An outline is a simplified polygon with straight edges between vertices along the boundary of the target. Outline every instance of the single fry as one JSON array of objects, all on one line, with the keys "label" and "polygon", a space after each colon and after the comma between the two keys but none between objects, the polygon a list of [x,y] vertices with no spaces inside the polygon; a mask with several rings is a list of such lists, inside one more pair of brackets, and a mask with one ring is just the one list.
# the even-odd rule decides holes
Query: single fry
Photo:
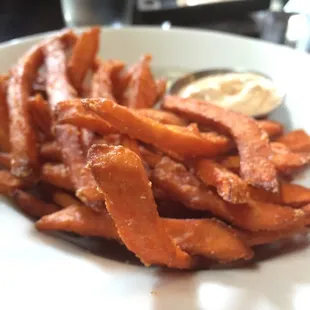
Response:
[{"label": "single fry", "polygon": [[195,162],[195,167],[196,173],[200,180],[208,186],[212,186],[216,188],[218,194],[225,200],[234,204],[240,204],[245,203],[249,200],[249,196],[248,187],[247,183],[243,180],[237,175],[231,172],[219,164],[212,160],[206,159],[202,159]]},{"label": "single fry", "polygon": [[42,45],[38,45],[33,47],[30,51],[21,58],[16,66],[12,69],[8,87],[8,96],[7,98],[10,122],[10,142],[12,150],[11,169],[11,173],[15,176],[31,182],[37,181],[39,170],[38,149],[36,135],[33,125],[32,127],[29,111],[28,99],[31,93],[31,87],[35,74],[43,60]]},{"label": "single fry", "polygon": [[132,138],[154,145],[160,149],[173,152],[182,157],[211,156],[215,156],[227,152],[231,147],[230,141],[226,137],[207,133],[203,134],[198,134],[191,131],[192,130],[177,129],[178,126],[164,125],[145,117],[141,116],[129,109],[116,104],[108,100],[102,99],[82,99],[81,101],[85,106],[98,114],[111,124],[114,128],[118,129],[121,133],[126,134]]},{"label": "single fry", "polygon": [[139,115],[144,116],[159,122],[160,123],[170,125],[182,126],[186,126],[188,123],[187,121],[172,113],[164,111],[151,109],[140,109],[136,111]]},{"label": "single fry", "polygon": [[100,27],[94,27],[89,30],[82,33],[79,37],[73,49],[72,54],[70,60],[68,64],[68,75],[71,82],[73,86],[76,90],[81,90],[84,79],[87,73],[92,67],[95,61],[95,59],[99,46]]},{"label": "single fry", "polygon": [[0,170],[0,194],[2,194],[10,196],[14,190],[25,187],[25,182],[24,184],[23,180],[19,179],[14,176],[8,171],[4,170]]},{"label": "single fry", "polygon": [[133,65],[129,71],[130,73],[130,78],[129,83],[122,97],[121,104],[127,107],[135,109],[148,108],[152,107],[156,103],[157,95],[157,88],[151,72],[150,67],[151,55],[144,55],[137,64]]},{"label": "single fry", "polygon": [[108,61],[100,63],[97,70],[94,74],[92,79],[90,96],[94,98],[100,97],[115,101],[113,79],[114,81],[116,76],[121,72],[124,67],[124,63],[116,60],[108,60]]},{"label": "single fry", "polygon": [[81,103],[80,100],[73,100],[69,101],[65,101],[59,103],[54,114],[56,119],[59,124],[70,124],[80,128],[84,128],[102,135],[106,135],[111,133],[115,133],[116,131],[111,125],[96,114],[89,110],[86,110]]},{"label": "single fry", "polygon": [[0,152],[0,165],[6,168],[6,169],[10,169],[11,163],[11,158],[10,154],[2,152]]},{"label": "single fry", "polygon": [[272,151],[272,155],[271,159],[276,167],[277,171],[284,175],[289,176],[303,168],[310,163],[310,154],[304,153],[294,153],[287,147],[283,144],[278,142],[273,142],[271,145]]},{"label": "single fry", "polygon": [[201,255],[211,259],[213,259],[223,263],[227,263],[239,259],[250,259],[253,255],[251,250],[239,237],[235,231],[220,221],[213,219],[187,219],[183,220],[173,219],[162,219],[167,229],[168,233],[181,248],[183,250],[193,255]]},{"label": "single fry", "polygon": [[55,132],[57,140],[61,148],[62,157],[65,164],[68,167],[69,171],[70,178],[74,186],[77,197],[87,205],[97,210],[103,209],[103,205],[102,197],[97,190],[97,185],[90,171],[86,166],[86,158],[85,158],[80,140],[80,131],[75,127],[71,125],[57,125],[55,128]]},{"label": "single fry", "polygon": [[265,230],[273,231],[298,226],[304,221],[304,213],[300,210],[295,210],[289,207],[280,206],[275,204],[263,203],[250,200],[247,204],[231,204],[224,201],[212,191],[206,187],[191,173],[186,169],[184,165],[175,162],[167,157],[164,157],[155,168],[152,175],[151,179],[154,184],[166,191],[174,198],[180,201],[187,207],[192,209],[209,211],[214,215],[227,221],[241,228],[252,231]]},{"label": "single fry", "polygon": [[33,121],[39,129],[43,132],[46,137],[51,139],[53,137],[51,128],[52,126],[52,119],[48,103],[40,94],[36,94],[34,97],[30,97],[29,102],[30,113]]},{"label": "single fry", "polygon": [[141,146],[140,144],[139,148],[141,156],[142,159],[152,168],[153,168],[158,164],[162,157],[162,155],[157,152],[157,153],[150,150],[144,146]]},{"label": "single fry", "polygon": [[269,159],[271,156],[271,150],[268,138],[265,132],[260,129],[255,120],[244,115],[224,109],[206,102],[187,98],[185,99],[173,96],[166,96],[163,107],[168,110],[180,114],[193,121],[207,125],[212,125],[231,134],[237,146],[240,156],[240,173],[243,179],[248,183],[256,187],[261,187],[274,192],[278,192],[278,185],[276,169],[273,164]]},{"label": "single fry", "polygon": [[61,162],[62,161],[62,157],[61,153],[60,148],[56,140],[55,140],[53,141],[46,142],[41,145],[40,152],[40,156],[45,159],[43,160],[50,161],[57,161]]},{"label": "single fry", "polygon": [[35,218],[39,218],[43,216],[51,214],[55,212],[59,211],[59,208],[53,204],[47,203],[46,203],[32,195],[21,190],[15,190],[12,195],[13,198],[19,208],[25,213],[30,216]]},{"label": "single fry", "polygon": [[56,191],[52,193],[52,199],[54,202],[56,204],[63,208],[69,207],[70,205],[74,205],[79,206],[77,205],[82,205],[82,202],[81,202],[72,195],[71,195],[66,192],[60,190],[56,190]]},{"label": "single fry", "polygon": [[7,101],[6,96],[7,98],[7,76],[3,75],[0,75],[0,121],[1,119],[0,126],[0,147],[1,151],[8,152],[9,152],[11,148],[10,144],[9,133],[9,125],[10,127],[9,118]]},{"label": "single fry", "polygon": [[46,163],[42,166],[41,173],[41,179],[42,181],[53,185],[60,188],[65,189],[69,191],[73,191],[75,189],[74,188],[69,175],[68,170],[63,164],[56,164]]},{"label": "single fry", "polygon": [[277,139],[277,142],[284,144],[287,147],[293,152],[310,152],[310,137],[304,130],[300,129],[299,130],[295,130],[288,133],[282,136]]},{"label": "single fry", "polygon": [[268,134],[269,138],[273,139],[274,138],[283,134],[284,129],[282,124],[278,122],[270,120],[259,120],[258,119],[257,124],[261,130],[263,130]]},{"label": "single fry", "polygon": [[52,230],[56,230],[72,232],[85,236],[97,236],[104,237],[110,239],[118,239],[118,235],[115,226],[108,213],[104,209],[100,212],[96,212],[89,208],[85,206],[77,205],[72,205],[68,207],[50,215],[44,216],[40,220],[36,222],[36,228],[41,231]]},{"label": "single fry", "polygon": [[169,236],[162,221],[160,220],[146,173],[139,157],[131,151],[120,146],[95,145],[89,150],[88,163],[96,180],[99,187],[103,192],[105,199],[107,209],[115,223],[119,235],[127,248],[135,253],[145,265],[156,264],[183,269],[192,267],[193,261],[190,256],[181,250],[173,241]]},{"label": "single fry", "polygon": [[279,204],[287,205],[298,208],[309,203],[310,203],[310,189],[303,186],[291,183],[288,183],[281,180],[280,185],[280,191],[276,194],[265,191],[262,189],[260,189],[249,187],[251,198],[258,201],[269,202]]},{"label": "single fry", "polygon": [[44,46],[44,50],[46,71],[46,91],[48,96],[48,100],[51,110],[54,111],[58,103],[62,101],[75,98],[77,96],[76,92],[70,84],[68,80],[66,72],[67,70],[66,63],[65,50],[65,46],[62,41],[56,38],[52,40]]}]

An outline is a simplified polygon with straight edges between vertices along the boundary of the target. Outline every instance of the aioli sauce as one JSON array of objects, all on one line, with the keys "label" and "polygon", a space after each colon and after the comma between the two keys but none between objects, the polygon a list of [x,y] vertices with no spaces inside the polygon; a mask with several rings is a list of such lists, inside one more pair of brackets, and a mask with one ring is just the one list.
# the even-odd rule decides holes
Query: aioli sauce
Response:
[{"label": "aioli sauce", "polygon": [[266,114],[281,103],[282,99],[282,96],[272,81],[258,74],[252,73],[244,73],[230,73],[218,74],[201,78],[182,88],[178,94],[182,97],[193,97],[201,100],[205,100],[221,107],[225,108],[251,116],[256,115],[261,115]]}]

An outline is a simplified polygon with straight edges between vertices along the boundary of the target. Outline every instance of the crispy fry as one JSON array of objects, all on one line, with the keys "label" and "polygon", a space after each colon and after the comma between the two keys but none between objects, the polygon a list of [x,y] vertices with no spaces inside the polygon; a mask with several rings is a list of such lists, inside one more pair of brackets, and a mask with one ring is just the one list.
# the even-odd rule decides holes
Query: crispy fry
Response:
[{"label": "crispy fry", "polygon": [[0,165],[8,169],[10,169],[11,163],[10,164],[11,158],[10,154],[2,152],[0,152]]},{"label": "crispy fry", "polygon": [[194,255],[201,255],[225,263],[242,258],[247,259],[251,258],[253,255],[252,251],[239,238],[236,232],[220,221],[213,219],[199,219],[195,220],[191,219],[180,220],[174,219],[163,219],[165,225],[167,229],[168,233],[181,248],[183,250]]},{"label": "crispy fry", "polygon": [[167,110],[181,114],[187,118],[207,125],[213,125],[231,134],[235,141],[241,158],[240,167],[240,173],[243,179],[248,183],[256,187],[261,187],[274,192],[278,192],[278,186],[276,170],[274,166],[269,159],[271,155],[271,150],[266,132],[262,131],[254,120],[244,115],[230,111],[224,109],[206,102],[187,98],[185,99],[168,95],[165,99],[163,107]]},{"label": "crispy fry", "polygon": [[62,157],[61,153],[60,148],[56,140],[52,141],[46,142],[41,145],[40,154],[40,156],[49,161],[62,161]]},{"label": "crispy fry", "polygon": [[39,129],[43,132],[45,136],[51,139],[53,137],[51,129],[52,123],[52,119],[48,103],[40,94],[36,94],[34,97],[30,97],[29,101],[29,105],[31,116],[33,121]]},{"label": "crispy fry", "polygon": [[268,134],[269,138],[274,138],[282,134],[284,130],[283,125],[280,123],[275,121],[269,120],[261,120],[257,121],[257,123],[258,127],[263,130]]},{"label": "crispy fry", "polygon": [[59,208],[53,204],[47,203],[46,203],[32,195],[21,190],[15,190],[12,195],[13,198],[17,205],[23,212],[32,217],[37,218],[59,211]]},{"label": "crispy fry", "polygon": [[52,193],[52,199],[54,202],[56,204],[62,207],[63,208],[69,207],[70,205],[74,205],[79,206],[77,205],[82,205],[82,203],[71,195],[65,192],[60,190],[56,190],[56,191]]},{"label": "crispy fry", "polygon": [[157,101],[161,100],[164,95],[166,91],[167,85],[167,80],[163,78],[162,78],[155,80],[156,86],[156,91],[157,95],[156,100]]},{"label": "crispy fry", "polygon": [[86,110],[81,103],[80,100],[73,100],[69,101],[60,102],[57,107],[54,114],[56,119],[59,124],[70,124],[82,128],[86,128],[90,130],[98,133],[102,135],[106,135],[111,133],[115,133],[116,131],[111,125],[96,114],[89,110]]},{"label": "crispy fry", "polygon": [[37,180],[39,170],[38,153],[36,135],[33,127],[31,123],[28,106],[28,99],[30,95],[32,82],[33,82],[35,74],[43,59],[42,47],[39,45],[33,47],[28,53],[21,58],[16,66],[12,69],[8,89],[8,106],[10,121],[10,143],[12,147],[11,173],[16,176],[32,182]]},{"label": "crispy fry", "polygon": [[262,189],[253,188],[251,187],[249,188],[252,199],[259,201],[268,202],[279,204],[287,205],[298,208],[310,202],[310,189],[307,188],[300,185],[285,182],[281,180],[280,185],[280,192],[277,194],[267,192]]},{"label": "crispy fry", "polygon": [[193,261],[190,256],[178,248],[168,235],[164,226],[158,215],[157,210],[147,176],[140,159],[136,154],[120,146],[116,147],[104,145],[95,145],[89,150],[88,163],[97,182],[99,187],[104,193],[107,209],[114,221],[120,236],[127,248],[135,253],[145,265],[154,264],[165,265],[171,267],[184,269],[193,267]]},{"label": "crispy fry", "polygon": [[132,138],[138,139],[144,142],[154,145],[160,149],[169,150],[181,156],[187,157],[204,156],[214,156],[224,153],[231,148],[231,145],[226,137],[206,133],[204,134],[197,134],[185,129],[175,129],[178,126],[164,125],[145,117],[140,116],[133,111],[110,101],[102,99],[81,99],[81,102],[87,107],[101,116],[113,126],[118,129],[121,133],[126,134]]},{"label": "crispy fry", "polygon": [[73,49],[72,54],[70,60],[68,64],[68,75],[73,86],[77,90],[81,90],[82,84],[85,77],[88,71],[93,65],[99,47],[99,43],[100,27],[93,27],[87,31],[83,32],[78,39]]},{"label": "crispy fry", "polygon": [[0,194],[9,195],[11,195],[14,190],[16,189],[25,187],[25,183],[20,179],[19,179],[14,176],[8,171],[4,170],[0,170]]},{"label": "crispy fry", "polygon": [[290,151],[290,149],[283,144],[274,141],[271,145],[272,151],[272,155],[271,159],[276,167],[277,171],[285,175],[289,176],[296,172],[310,163],[310,154],[304,153],[295,153]]},{"label": "crispy fry", "polygon": [[72,205],[51,215],[43,216],[40,220],[36,222],[36,228],[41,231],[50,230],[58,230],[72,232],[85,236],[97,236],[104,237],[110,239],[118,239],[118,235],[115,226],[108,213],[104,210],[100,212],[95,212],[91,209],[87,207],[79,205]]},{"label": "crispy fry", "polygon": [[[248,259],[252,257],[252,251],[240,240],[235,232],[224,224],[216,220],[188,220],[162,219],[162,221],[167,228],[168,233],[183,250],[194,255],[202,255],[212,259],[218,260],[224,263],[243,258]],[[51,215],[44,217],[38,221],[36,225],[39,230],[58,230],[74,232],[84,236],[96,236],[120,240],[114,224],[112,220],[106,212],[98,214],[88,208],[77,205],[71,205],[65,209]]]},{"label": "crispy fry", "polygon": [[295,130],[288,133],[278,138],[277,141],[283,144],[288,147],[291,151],[296,152],[310,152],[310,137],[304,130],[298,129],[300,130]]},{"label": "crispy fry", "polygon": [[171,196],[180,201],[189,208],[209,211],[213,214],[237,226],[251,231],[264,230],[269,230],[273,231],[298,226],[304,219],[304,213],[300,210],[295,210],[288,207],[284,207],[279,205],[250,201],[246,204],[231,204],[222,200],[215,194],[207,188],[192,174],[181,164],[173,161],[165,156],[153,171],[151,179],[153,183],[167,191]]},{"label": "crispy fry", "polygon": [[55,133],[59,144],[61,148],[62,157],[65,164],[69,169],[69,174],[72,182],[74,186],[76,192],[76,196],[87,205],[97,210],[101,210],[103,206],[102,196],[98,193],[97,189],[97,185],[89,169],[86,168],[86,161],[85,157],[83,153],[82,146],[80,142],[80,134],[79,130],[75,127],[71,125],[57,125],[55,128]]},{"label": "crispy fry", "polygon": [[206,159],[196,161],[195,166],[196,173],[200,180],[208,186],[212,186],[216,188],[217,192],[223,199],[227,201],[235,204],[239,203],[240,204],[245,203],[249,200],[249,195],[247,183],[246,183],[237,175],[224,168],[224,167],[212,160]]},{"label": "crispy fry", "polygon": [[66,73],[66,62],[64,45],[61,40],[56,38],[44,46],[45,62],[47,78],[46,83],[46,91],[48,96],[50,108],[53,112],[59,102],[62,101],[75,98],[78,95],[69,82]]},{"label": "crispy fry", "polygon": [[0,75],[0,121],[1,119],[0,126],[0,149],[5,152],[7,152],[11,149],[9,137],[9,118],[7,102],[6,98],[7,94],[7,76],[4,75]]},{"label": "crispy fry", "polygon": [[73,191],[73,185],[69,176],[67,168],[62,164],[56,164],[46,163],[42,166],[41,175],[41,180],[57,187],[65,189],[69,191]]},{"label": "crispy fry", "polygon": [[186,126],[188,123],[187,121],[172,113],[164,111],[151,109],[140,109],[136,111],[139,115],[147,117],[159,122],[160,123],[170,125],[182,126]]},{"label": "crispy fry", "polygon": [[122,97],[121,104],[127,107],[135,109],[148,108],[152,107],[156,102],[157,94],[157,90],[156,85],[151,72],[150,67],[151,55],[146,55],[141,58],[139,62],[131,67],[130,72],[130,78],[129,83]]},{"label": "crispy fry", "polygon": [[91,97],[100,97],[115,101],[114,95],[114,91],[113,80],[115,80],[115,76],[119,74],[124,67],[124,63],[116,60],[107,60],[109,61],[99,63],[99,66],[92,79],[91,90]]}]

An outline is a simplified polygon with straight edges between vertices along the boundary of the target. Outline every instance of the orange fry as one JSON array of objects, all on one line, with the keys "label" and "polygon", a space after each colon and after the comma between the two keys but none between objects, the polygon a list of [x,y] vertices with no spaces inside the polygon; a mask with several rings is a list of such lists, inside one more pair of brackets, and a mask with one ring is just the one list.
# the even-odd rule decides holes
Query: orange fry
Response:
[{"label": "orange fry", "polygon": [[41,175],[41,180],[45,182],[53,185],[57,187],[65,189],[69,191],[73,191],[73,185],[69,176],[67,168],[62,164],[56,164],[46,163],[42,166]]},{"label": "orange fry", "polygon": [[87,31],[83,32],[78,39],[73,49],[72,54],[70,60],[68,64],[68,75],[71,82],[73,86],[76,90],[81,90],[82,84],[87,73],[89,69],[91,69],[95,61],[95,57],[97,53],[99,47],[99,43],[100,27],[93,27]]},{"label": "orange fry", "polygon": [[43,60],[42,46],[40,45],[35,46],[19,60],[18,64],[12,69],[8,87],[8,106],[10,121],[10,143],[12,148],[11,171],[12,174],[18,177],[26,179],[28,181],[36,181],[39,172],[38,151],[35,131],[33,126],[31,124],[28,105],[28,99],[31,93],[31,87],[35,74]]},{"label": "orange fry", "polygon": [[172,113],[164,111],[152,109],[140,109],[136,111],[139,115],[144,116],[159,122],[160,123],[170,125],[182,126],[186,126],[188,123],[187,121]]},{"label": "orange fry", "polygon": [[91,97],[97,97],[106,98],[115,101],[114,94],[114,88],[113,81],[116,75],[118,75],[124,67],[124,63],[116,60],[108,60],[108,61],[100,63],[98,69],[94,74],[92,79],[91,88]]},{"label": "orange fry", "polygon": [[183,250],[193,255],[201,255],[211,259],[214,259],[223,263],[227,263],[239,259],[250,259],[253,255],[251,249],[244,243],[239,238],[236,232],[220,221],[213,219],[187,219],[183,220],[173,219],[162,219],[167,229],[168,233],[180,247]]},{"label": "orange fry", "polygon": [[1,119],[0,126],[0,149],[5,152],[6,152],[10,151],[11,145],[10,147],[9,130],[9,118],[7,102],[6,98],[7,94],[7,76],[3,75],[0,75],[0,121]]},{"label": "orange fry", "polygon": [[89,208],[84,206],[78,205],[72,205],[51,215],[43,216],[40,220],[36,222],[36,228],[41,231],[50,230],[56,230],[72,232],[85,236],[97,236],[104,237],[110,239],[118,239],[118,235],[115,226],[108,213],[104,209],[100,212],[96,212]]},{"label": "orange fry", "polygon": [[162,78],[155,80],[156,86],[156,91],[157,95],[156,100],[157,101],[161,100],[162,98],[165,94],[167,86],[167,80],[163,78]]},{"label": "orange fry", "polygon": [[52,193],[52,197],[51,197],[55,204],[56,204],[62,207],[63,208],[69,207],[71,205],[82,205],[82,203],[71,195],[65,192],[60,190],[57,190]]},{"label": "orange fry", "polygon": [[203,183],[204,183],[208,186],[212,186],[216,188],[218,194],[225,200],[232,203],[237,204],[245,203],[249,200],[249,195],[247,183],[243,180],[237,175],[224,168],[224,167],[212,160],[206,159],[202,159],[195,162],[196,173]]},{"label": "orange fry", "polygon": [[294,153],[287,147],[283,143],[273,142],[271,145],[272,151],[272,155],[271,159],[276,167],[277,171],[285,175],[291,176],[290,175],[304,167],[310,163],[310,154],[304,153]]},{"label": "orange fry", "polygon": [[52,141],[46,142],[41,145],[40,154],[40,156],[49,161],[62,161],[62,156],[60,150],[60,148],[56,140]]},{"label": "orange fry", "polygon": [[310,137],[305,131],[300,129],[301,130],[295,130],[288,133],[278,138],[277,141],[283,144],[288,147],[291,151],[296,152],[310,152]]},{"label": "orange fry", "polygon": [[127,149],[120,146],[95,145],[89,150],[88,163],[96,180],[99,187],[103,192],[105,199],[107,209],[115,223],[119,235],[128,249],[136,254],[145,265],[156,264],[183,269],[192,267],[193,261],[190,256],[177,247],[168,234],[163,223],[160,219],[147,176],[140,158],[134,153]]},{"label": "orange fry", "polygon": [[193,132],[182,127],[169,125],[164,125],[145,117],[141,116],[129,109],[116,104],[108,100],[100,99],[81,99],[81,103],[102,117],[122,133],[126,134],[132,138],[154,145],[160,149],[173,152],[182,157],[211,156],[215,156],[224,153],[232,147],[227,137],[206,133],[202,134]]},{"label": "orange fry", "polygon": [[12,195],[13,198],[17,205],[23,212],[32,217],[37,218],[59,211],[59,208],[53,204],[47,203],[46,203],[30,194],[25,192],[21,190],[15,190]]},{"label": "orange fry", "polygon": [[75,98],[78,94],[76,92],[70,84],[67,77],[66,70],[66,66],[65,47],[61,40],[57,39],[54,39],[44,46],[45,61],[46,71],[46,91],[48,96],[50,108],[53,112],[59,102],[62,101]]},{"label": "orange fry", "polygon": [[37,126],[45,135],[46,137],[50,138],[53,136],[51,132],[52,120],[51,114],[49,109],[48,102],[44,100],[42,96],[38,94],[33,97],[30,97],[29,101],[29,105],[30,111],[32,118],[33,121]]},{"label": "orange fry", "polygon": [[249,188],[250,192],[251,198],[258,201],[268,202],[278,204],[288,205],[294,207],[300,207],[310,202],[310,189],[307,188],[300,185],[285,182],[281,180],[280,185],[280,190],[278,194],[274,194],[269,192],[267,192],[262,189],[253,188]]},{"label": "orange fry", "polygon": [[272,231],[294,227],[302,223],[304,219],[304,215],[302,211],[274,204],[269,204],[250,200],[247,204],[231,204],[224,201],[212,191],[206,187],[192,174],[181,164],[173,161],[165,156],[153,171],[151,180],[157,186],[162,188],[174,198],[180,201],[189,208],[208,211],[217,216],[237,226],[251,231],[264,230],[268,230]]},{"label": "orange fry", "polygon": [[80,128],[86,128],[90,130],[98,133],[104,135],[117,132],[111,125],[96,114],[89,110],[86,110],[81,103],[80,100],[72,100],[68,101],[60,102],[57,107],[54,114],[56,119],[59,124],[70,124]]},{"label": "orange fry", "polygon": [[[193,255],[202,255],[211,259],[215,259],[224,263],[243,258],[248,259],[252,257],[252,251],[242,242],[234,231],[219,221],[211,219],[195,220],[190,220],[162,219],[163,224],[166,226],[168,233],[180,248]],[[79,205],[71,205],[65,209],[51,215],[44,217],[38,221],[36,225],[39,230],[56,230],[72,232],[85,236],[94,236],[115,239],[120,241],[116,228],[111,218],[106,212],[100,213],[96,213],[90,209]]]},{"label": "orange fry", "polygon": [[258,119],[257,124],[261,130],[263,130],[268,134],[269,138],[274,138],[282,134],[284,129],[282,124],[278,122],[270,120],[259,120]]},{"label": "orange fry", "polygon": [[144,55],[137,64],[133,65],[130,69],[130,78],[129,83],[123,95],[121,104],[127,107],[135,109],[148,108],[152,107],[156,103],[157,93],[156,84],[154,80],[150,68],[151,55]]},{"label": "orange fry", "polygon": [[145,147],[146,146],[139,146],[141,157],[150,167],[154,168],[159,161],[161,160],[162,156],[158,153],[152,151]]},{"label": "orange fry", "polygon": [[81,129],[80,136],[81,134],[80,141],[81,139],[81,144],[83,149],[84,155],[87,156],[88,150],[94,142],[95,140],[95,133],[89,130],[85,129]]},{"label": "orange fry", "polygon": [[121,139],[120,143],[123,147],[127,148],[136,154],[140,157],[141,157],[140,150],[139,146],[136,140],[130,138],[126,135],[121,135]]},{"label": "orange fry", "polygon": [[185,99],[173,96],[166,96],[163,107],[170,111],[178,113],[193,121],[207,125],[213,125],[231,134],[235,141],[241,158],[240,167],[240,173],[243,179],[248,183],[256,187],[261,187],[274,192],[278,192],[278,186],[276,170],[273,164],[269,159],[271,156],[271,150],[266,133],[260,129],[255,120],[244,115],[224,109],[206,102],[187,98]]},{"label": "orange fry", "polygon": [[4,170],[0,170],[0,194],[8,195],[12,195],[11,194],[15,189],[22,188],[25,186],[24,182],[20,179],[19,179],[14,176],[8,171]]},{"label": "orange fry", "polygon": [[10,154],[2,152],[0,152],[0,165],[8,169],[10,169],[11,163],[10,164],[11,158]]},{"label": "orange fry", "polygon": [[103,205],[102,197],[97,190],[97,185],[89,169],[86,168],[86,161],[80,140],[80,134],[79,130],[75,127],[71,125],[57,125],[55,128],[55,133],[59,144],[61,148],[62,157],[65,164],[69,169],[69,174],[72,182],[75,188],[76,196],[87,205],[97,210],[102,209]]}]

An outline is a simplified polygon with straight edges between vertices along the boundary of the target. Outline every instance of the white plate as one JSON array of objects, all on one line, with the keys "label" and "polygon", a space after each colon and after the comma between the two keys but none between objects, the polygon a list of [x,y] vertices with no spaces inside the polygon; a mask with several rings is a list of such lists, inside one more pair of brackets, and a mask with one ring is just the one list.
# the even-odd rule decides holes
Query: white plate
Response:
[{"label": "white plate", "polygon": [[[211,270],[191,272],[177,272],[128,264],[102,256],[91,254],[72,244],[55,237],[38,233],[30,220],[10,206],[10,202],[1,198],[0,205],[0,309],[76,309],[208,309],[212,310],[287,309],[310,310],[310,248],[302,242],[293,250],[286,249],[285,253],[262,261],[248,268]],[[211,67],[241,67],[257,70],[268,74],[284,87],[288,93],[286,104],[272,116],[281,121],[291,128],[304,128],[310,133],[309,111],[310,91],[310,56],[283,47],[235,36],[203,31],[179,29],[164,31],[159,29],[142,27],[116,30],[106,29],[102,31],[101,52],[104,57],[118,58],[133,63],[142,53],[149,52],[154,56],[153,67],[193,70]],[[0,72],[4,72],[33,44],[47,35],[42,34],[0,45]],[[111,244],[102,244],[103,250],[109,253]],[[305,178],[304,183],[310,184]]]}]

